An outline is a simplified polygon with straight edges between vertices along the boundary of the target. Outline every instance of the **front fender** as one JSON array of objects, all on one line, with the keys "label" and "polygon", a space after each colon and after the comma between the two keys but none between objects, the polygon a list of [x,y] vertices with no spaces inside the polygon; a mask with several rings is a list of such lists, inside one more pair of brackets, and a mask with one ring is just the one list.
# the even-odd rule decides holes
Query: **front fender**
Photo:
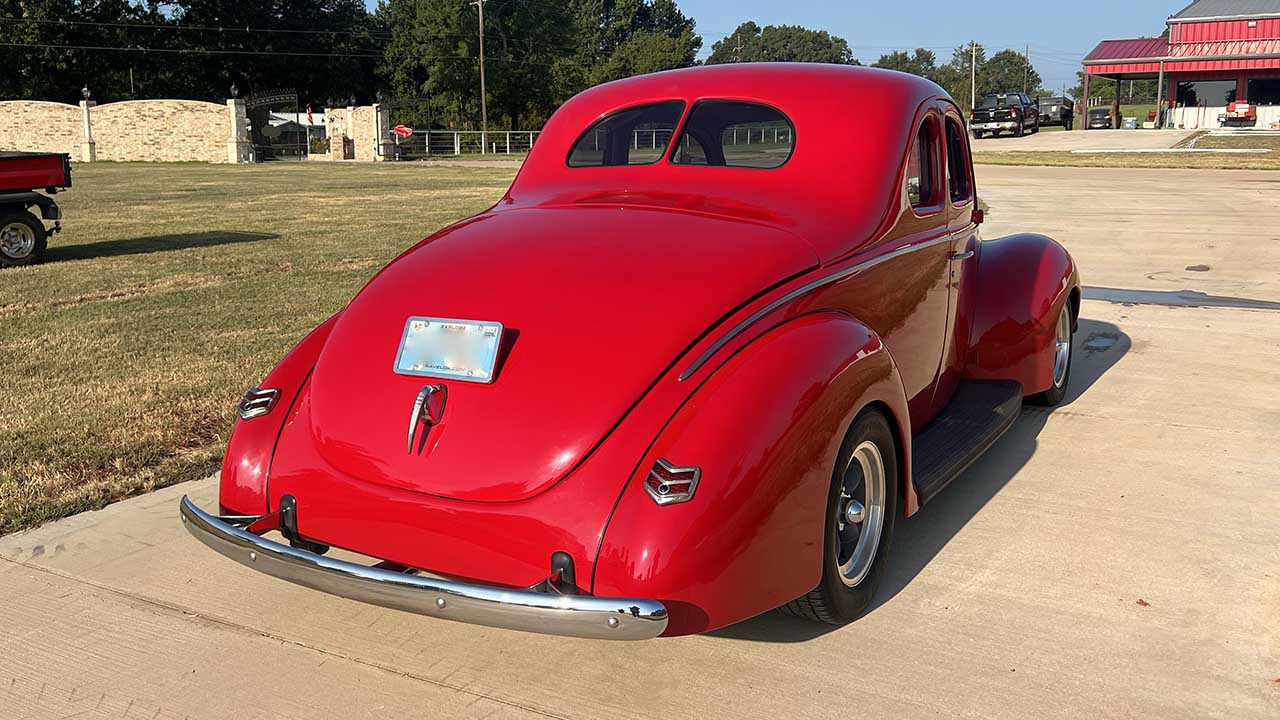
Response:
[{"label": "front fender", "polygon": [[273,410],[267,415],[249,420],[236,419],[222,465],[220,480],[220,503],[224,514],[254,515],[268,513],[267,482],[273,453],[278,436],[299,392],[306,381],[340,313],[330,318],[313,330],[287,354],[263,380],[259,387],[280,389],[281,395]]},{"label": "front fender", "polygon": [[963,377],[978,380],[1017,380],[1028,395],[1045,391],[1051,386],[1056,322],[1064,303],[1076,302],[1075,311],[1078,317],[1079,287],[1078,271],[1071,256],[1059,243],[1043,235],[1021,234],[980,243],[969,351]]},{"label": "front fender", "polygon": [[[661,600],[671,612],[668,636],[700,632],[738,622],[785,603],[811,590],[821,580],[826,503],[838,451],[852,419],[866,406],[875,402],[887,410],[901,440],[901,467],[908,468],[910,455],[907,402],[896,367],[877,334],[856,320],[832,311],[801,316],[772,329],[736,354],[692,394],[660,434],[623,492],[603,537],[592,592],[606,596],[629,593]],[[657,458],[703,469],[694,499],[682,504],[658,506],[643,488],[643,479]]]}]

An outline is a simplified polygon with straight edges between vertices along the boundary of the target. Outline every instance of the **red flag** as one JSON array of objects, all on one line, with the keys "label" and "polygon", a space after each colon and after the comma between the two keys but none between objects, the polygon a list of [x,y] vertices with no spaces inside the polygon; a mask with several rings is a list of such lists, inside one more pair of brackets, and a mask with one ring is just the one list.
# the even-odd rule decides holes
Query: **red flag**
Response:
[{"label": "red flag", "polygon": [[309,103],[306,108],[307,115],[308,125],[314,125],[314,120],[312,114],[312,109]]}]

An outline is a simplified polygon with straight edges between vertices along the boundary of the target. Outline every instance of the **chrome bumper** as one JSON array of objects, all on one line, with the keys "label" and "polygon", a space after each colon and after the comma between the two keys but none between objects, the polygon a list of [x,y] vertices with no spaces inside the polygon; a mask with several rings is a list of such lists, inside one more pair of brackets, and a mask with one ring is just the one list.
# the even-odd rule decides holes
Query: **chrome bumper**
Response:
[{"label": "chrome bumper", "polygon": [[184,525],[193,536],[217,552],[260,572],[323,592],[408,612],[468,623],[533,632],[595,639],[640,640],[658,637],[666,628],[669,620],[665,606],[653,600],[609,598],[483,586],[421,576],[337,560],[269,540],[227,522],[246,523],[253,518],[220,518],[204,512],[185,495],[181,502],[181,515]]}]

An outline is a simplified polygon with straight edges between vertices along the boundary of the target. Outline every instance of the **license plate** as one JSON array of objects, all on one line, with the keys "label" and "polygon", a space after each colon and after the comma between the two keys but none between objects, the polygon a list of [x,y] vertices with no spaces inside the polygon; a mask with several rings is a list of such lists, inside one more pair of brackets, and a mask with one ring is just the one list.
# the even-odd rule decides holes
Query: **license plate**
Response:
[{"label": "license plate", "polygon": [[461,380],[485,383],[492,382],[503,331],[502,323],[423,317],[410,317],[406,323],[395,365],[395,372],[399,374]]}]

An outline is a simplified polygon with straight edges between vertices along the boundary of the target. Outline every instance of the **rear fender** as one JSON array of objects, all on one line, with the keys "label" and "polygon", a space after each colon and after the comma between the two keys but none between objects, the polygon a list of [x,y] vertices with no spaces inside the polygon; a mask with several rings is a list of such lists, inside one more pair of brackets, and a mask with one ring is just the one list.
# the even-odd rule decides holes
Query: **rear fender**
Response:
[{"label": "rear fender", "polygon": [[[826,504],[838,449],[855,415],[872,403],[884,408],[898,434],[907,507],[915,508],[908,467],[910,454],[907,403],[897,368],[877,335],[857,320],[833,311],[801,316],[772,329],[733,356],[690,396],[659,436],[626,487],[605,532],[597,562],[593,593],[608,596],[632,591],[661,601],[672,611],[668,635],[700,632],[741,621],[794,599],[815,587],[821,578]],[[696,465],[703,471],[693,500],[659,507],[646,491],[642,482],[658,457],[677,465]]]},{"label": "rear fender", "polygon": [[249,420],[236,419],[222,466],[220,484],[220,503],[224,514],[254,515],[268,513],[267,483],[274,448],[283,424],[301,389],[305,383],[332,328],[340,314],[328,319],[299,342],[262,381],[259,387],[280,389],[281,395],[270,414]]},{"label": "rear fender", "polygon": [[1014,380],[1020,382],[1028,395],[1045,391],[1051,386],[1056,322],[1063,305],[1069,301],[1076,303],[1075,310],[1078,316],[1079,288],[1078,271],[1069,253],[1057,242],[1043,235],[1020,234],[981,243],[968,357],[963,377],[976,380]]}]

